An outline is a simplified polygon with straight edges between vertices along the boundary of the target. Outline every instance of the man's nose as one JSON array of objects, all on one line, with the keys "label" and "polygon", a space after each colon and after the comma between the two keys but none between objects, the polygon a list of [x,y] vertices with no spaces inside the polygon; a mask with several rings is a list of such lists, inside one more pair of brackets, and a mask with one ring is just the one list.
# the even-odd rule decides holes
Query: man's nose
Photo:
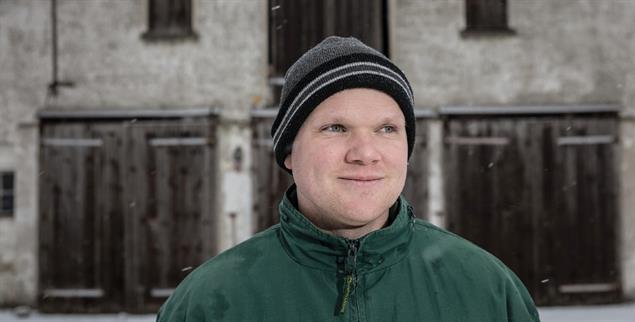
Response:
[{"label": "man's nose", "polygon": [[348,142],[349,146],[346,155],[346,162],[364,165],[377,163],[380,159],[380,153],[377,146],[378,142],[374,139],[372,134],[364,133],[358,133],[350,135]]}]

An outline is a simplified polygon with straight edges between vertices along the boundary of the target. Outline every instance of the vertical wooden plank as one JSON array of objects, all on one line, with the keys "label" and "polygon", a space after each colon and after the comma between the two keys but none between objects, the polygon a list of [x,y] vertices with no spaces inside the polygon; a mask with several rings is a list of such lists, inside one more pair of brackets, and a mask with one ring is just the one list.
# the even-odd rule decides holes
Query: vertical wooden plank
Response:
[{"label": "vertical wooden plank", "polygon": [[428,175],[427,171],[428,167],[427,129],[426,119],[420,118],[416,120],[416,130],[415,147],[408,166],[408,172],[404,189],[403,194],[412,205],[415,210],[415,214],[421,218],[428,218],[430,214],[425,213],[428,208],[428,183],[427,181]]},{"label": "vertical wooden plank", "polygon": [[216,200],[217,190],[216,192],[217,181],[216,164],[217,160],[216,131],[216,127],[218,122],[217,118],[210,119],[206,127],[205,137],[209,138],[211,142],[206,146],[204,163],[205,165],[203,175],[206,180],[204,182],[204,206],[202,210],[204,217],[202,221],[204,229],[203,232],[204,241],[203,254],[212,255],[218,253],[216,238],[210,238],[216,234],[218,216],[214,215],[217,213]]},{"label": "vertical wooden plank", "polygon": [[528,261],[526,264],[525,279],[525,283],[528,289],[533,296],[536,302],[540,301],[543,297],[542,285],[549,283],[550,275],[544,271],[548,268],[547,264],[540,255],[540,250],[550,246],[541,236],[541,232],[544,227],[544,223],[543,218],[544,214],[543,207],[544,203],[543,196],[543,183],[546,170],[544,163],[544,156],[541,152],[542,144],[542,129],[543,123],[539,122],[537,118],[531,118],[525,121],[526,129],[519,145],[521,147],[520,156],[520,161],[528,160],[532,160],[533,166],[524,166],[525,170],[524,177],[527,178],[527,188],[528,197],[526,205],[529,211],[524,214],[530,218],[529,224],[532,229],[530,234],[532,242],[528,250]]},{"label": "vertical wooden plank", "polygon": [[132,123],[123,123],[124,142],[120,157],[123,162],[122,180],[124,192],[123,206],[124,219],[123,226],[124,252],[125,256],[124,267],[124,302],[127,310],[133,311],[142,306],[142,299],[140,299],[139,288],[140,283],[139,276],[139,268],[140,262],[138,257],[139,253],[137,245],[137,239],[141,238],[137,222],[138,214],[138,210],[141,205],[140,195],[146,194],[145,186],[139,173],[145,163],[145,139],[142,132],[136,131]]},{"label": "vertical wooden plank", "polygon": [[96,208],[99,212],[101,229],[98,235],[101,252],[95,264],[100,268],[99,274],[107,299],[108,310],[121,310],[123,302],[123,287],[124,283],[123,268],[123,256],[124,252],[123,241],[123,209],[121,177],[121,161],[119,157],[122,147],[123,139],[122,126],[119,122],[93,125],[96,135],[102,138],[101,161],[96,171],[100,178],[98,187],[100,191],[96,193]]},{"label": "vertical wooden plank", "polygon": [[[444,189],[444,195],[446,199],[445,206],[446,206],[447,228],[452,231],[457,231],[461,229],[460,222],[456,217],[457,212],[456,207],[458,203],[459,190],[455,187],[456,177],[458,174],[454,171],[458,168],[456,164],[461,156],[457,152],[457,145],[451,144],[444,140],[443,145],[444,146],[443,159],[444,163],[443,170],[445,180],[443,185]],[[456,121],[450,119],[444,121],[443,128],[443,137],[454,137],[456,133]]]}]

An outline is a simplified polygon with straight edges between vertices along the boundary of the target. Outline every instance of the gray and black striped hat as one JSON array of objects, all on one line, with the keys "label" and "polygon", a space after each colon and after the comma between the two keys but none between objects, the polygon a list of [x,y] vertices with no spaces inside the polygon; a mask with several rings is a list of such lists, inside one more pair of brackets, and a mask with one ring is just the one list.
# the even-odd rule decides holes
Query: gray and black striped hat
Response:
[{"label": "gray and black striped hat", "polygon": [[292,145],[297,133],[308,116],[319,104],[330,96],[342,90],[353,88],[369,88],[379,90],[391,96],[399,105],[405,117],[408,146],[408,157],[412,153],[415,135],[414,100],[412,90],[408,81],[402,71],[381,53],[352,37],[346,38],[332,36],[327,38],[301,56],[286,72],[284,85],[282,89],[279,111],[272,127],[271,132],[276,160],[279,166],[288,171],[284,165],[284,160],[291,151]]}]

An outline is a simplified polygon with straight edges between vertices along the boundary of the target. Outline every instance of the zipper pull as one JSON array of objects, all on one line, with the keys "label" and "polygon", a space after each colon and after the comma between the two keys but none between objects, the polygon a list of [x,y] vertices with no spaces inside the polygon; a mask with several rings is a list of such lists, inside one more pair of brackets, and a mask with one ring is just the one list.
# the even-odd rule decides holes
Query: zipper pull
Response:
[{"label": "zipper pull", "polygon": [[339,313],[342,314],[344,313],[348,305],[350,298],[351,294],[355,291],[356,283],[356,273],[357,257],[359,240],[348,241],[347,253],[344,265],[345,265],[344,269],[346,276],[344,277],[342,301],[341,300]]},{"label": "zipper pull", "polygon": [[344,313],[348,305],[349,299],[350,297],[353,279],[353,276],[354,275],[350,274],[345,277],[344,284],[344,290],[342,298],[342,301],[340,305],[340,309],[339,313],[342,314]]}]

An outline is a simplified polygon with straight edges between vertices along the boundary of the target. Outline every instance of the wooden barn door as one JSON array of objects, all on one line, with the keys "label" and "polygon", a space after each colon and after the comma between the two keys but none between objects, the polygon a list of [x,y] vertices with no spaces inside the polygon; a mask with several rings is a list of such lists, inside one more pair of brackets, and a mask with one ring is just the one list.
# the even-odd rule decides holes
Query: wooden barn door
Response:
[{"label": "wooden barn door", "polygon": [[446,122],[445,155],[446,191],[449,228],[486,249],[501,259],[523,280],[537,303],[543,305],[615,301],[619,294],[619,280],[616,257],[616,182],[614,178],[616,123],[612,118],[591,117],[561,118],[548,117],[502,118],[462,118],[450,119]]},{"label": "wooden barn door", "polygon": [[542,255],[549,264],[545,270],[549,280],[543,284],[543,291],[550,304],[566,304],[615,302],[620,300],[621,289],[619,272],[617,268],[617,188],[616,168],[617,121],[613,119],[586,118],[582,119],[556,120],[544,127],[545,153],[543,164],[546,174],[543,178],[543,207],[545,216],[541,219],[544,238],[547,242],[541,250]]},{"label": "wooden barn door", "polygon": [[171,293],[173,289],[191,270],[216,253],[214,205],[215,187],[215,171],[214,128],[210,122],[185,121],[178,124],[168,121],[151,121],[126,126],[124,149],[126,157],[124,161],[124,198],[126,261],[125,261],[127,305],[132,310],[155,311]]},{"label": "wooden barn door", "polygon": [[42,127],[40,205],[40,266],[41,304],[42,310],[60,312],[115,312],[125,310],[131,312],[155,312],[177,284],[195,267],[216,253],[214,205],[215,165],[214,121],[151,120],[130,122],[59,122],[45,123]]},{"label": "wooden barn door", "polygon": [[449,229],[474,242],[503,260],[523,281],[531,289],[544,276],[536,274],[544,263],[540,263],[535,245],[540,239],[536,221],[540,215],[539,204],[532,179],[541,176],[541,166],[537,163],[541,153],[539,143],[535,141],[537,129],[510,119],[451,119],[446,123],[445,150],[444,159],[445,169],[448,222]]},{"label": "wooden barn door", "polygon": [[40,154],[40,284],[41,293],[40,309],[45,311],[68,312],[77,311],[119,311],[122,307],[124,278],[123,271],[124,249],[122,235],[124,230],[120,188],[120,127],[111,125],[96,126],[79,123],[54,123],[43,126]]}]

